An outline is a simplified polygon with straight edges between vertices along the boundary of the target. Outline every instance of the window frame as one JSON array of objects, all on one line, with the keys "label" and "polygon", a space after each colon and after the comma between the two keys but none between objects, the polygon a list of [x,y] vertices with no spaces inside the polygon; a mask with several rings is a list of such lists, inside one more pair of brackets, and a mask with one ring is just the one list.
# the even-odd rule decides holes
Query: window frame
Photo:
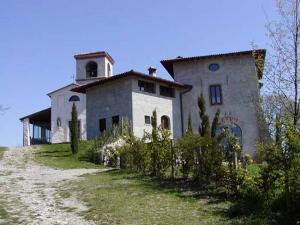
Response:
[{"label": "window frame", "polygon": [[[119,126],[120,124],[120,116],[118,115],[114,115],[116,116],[112,116],[112,127]],[[114,121],[117,117],[117,123],[114,123]]]},{"label": "window frame", "polygon": [[[98,75],[98,63],[94,61],[91,61],[87,62],[85,67],[86,77],[93,78],[93,77],[97,77]],[[89,67],[91,67],[91,64],[95,64],[92,66],[96,66],[95,71],[92,71],[96,73],[94,74],[93,75],[91,68],[89,68],[89,71],[88,68]]]},{"label": "window frame", "polygon": [[73,95],[69,98],[69,102],[75,102],[80,101],[80,97],[77,95]]},{"label": "window frame", "polygon": [[[175,88],[167,86],[161,85],[159,86],[160,96],[161,96],[173,98],[175,98]],[[171,95],[163,94],[162,93],[162,88],[169,89],[171,91],[170,94]]]},{"label": "window frame", "polygon": [[[106,131],[107,129],[107,125],[106,121],[107,123],[106,118],[102,118],[100,119],[99,120],[99,130],[100,134]],[[105,128],[101,130],[101,121],[104,121],[104,126]]]},{"label": "window frame", "polygon": [[[138,80],[138,83],[139,91],[143,92],[152,93],[150,94],[155,94],[156,92],[156,85],[155,83],[142,80]],[[153,85],[153,90],[149,91],[149,85],[147,88],[145,84],[152,85]]]},{"label": "window frame", "polygon": [[[214,84],[209,86],[209,90],[210,104],[213,105],[222,105],[223,103],[222,85],[220,84]],[[216,87],[219,87],[220,93],[220,102],[217,102],[217,101],[217,97],[214,98],[216,98],[215,100],[216,100],[213,104],[212,88],[215,88],[215,95],[216,96]]]},{"label": "window frame", "polygon": [[[168,130],[171,130],[170,117],[166,115],[162,115],[160,119],[161,119],[161,128]],[[166,118],[167,126],[168,127],[165,127],[165,120]]]},{"label": "window frame", "polygon": [[[151,117],[147,115],[144,116],[144,121],[145,125],[151,125]],[[149,123],[147,123],[147,119],[149,119]]]}]

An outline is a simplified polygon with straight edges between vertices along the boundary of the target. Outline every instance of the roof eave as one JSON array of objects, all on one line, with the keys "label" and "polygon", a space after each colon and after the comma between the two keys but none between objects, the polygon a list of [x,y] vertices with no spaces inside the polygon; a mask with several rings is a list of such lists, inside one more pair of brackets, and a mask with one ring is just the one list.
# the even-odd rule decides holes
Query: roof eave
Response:
[{"label": "roof eave", "polygon": [[[163,66],[172,77],[173,79],[174,77],[174,73],[173,64],[175,63],[182,62],[186,62],[198,60],[209,59],[223,57],[228,57],[244,55],[250,55],[254,56],[254,54],[261,54],[263,60],[262,65],[264,65],[264,61],[266,53],[266,49],[255,49],[253,50],[245,51],[228,53],[211,55],[204,56],[200,56],[180,58],[171,59],[163,60],[160,61]],[[261,79],[262,77],[263,68],[262,68],[258,71],[257,72],[258,78]]]}]

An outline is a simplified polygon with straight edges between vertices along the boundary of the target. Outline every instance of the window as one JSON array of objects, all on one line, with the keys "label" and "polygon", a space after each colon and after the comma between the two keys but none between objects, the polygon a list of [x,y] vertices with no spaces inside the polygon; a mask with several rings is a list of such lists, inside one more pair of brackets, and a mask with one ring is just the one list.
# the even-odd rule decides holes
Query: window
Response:
[{"label": "window", "polygon": [[80,100],[80,98],[76,95],[74,95],[69,98],[69,102],[81,101]]},{"label": "window", "polygon": [[219,64],[215,63],[211,63],[213,64],[210,64],[208,68],[209,68],[210,71],[214,72],[218,70],[219,70],[220,67]]},{"label": "window", "polygon": [[86,76],[89,77],[97,77],[97,68],[98,66],[96,62],[92,61],[88,63],[87,62],[86,69]]},{"label": "window", "polygon": [[[81,136],[81,128],[80,130],[81,126],[80,120],[79,119],[77,123],[78,127],[78,137],[80,140]],[[69,131],[70,137],[71,140],[71,129],[72,121],[69,121],[69,127],[70,133]]]},{"label": "window", "polygon": [[107,65],[107,76],[111,76],[111,67],[109,63]]},{"label": "window", "polygon": [[141,91],[152,93],[155,93],[155,84],[153,83],[148,82],[144,81],[140,81],[139,79],[138,84],[140,92]]},{"label": "window", "polygon": [[99,122],[99,129],[100,133],[104,132],[106,129],[106,119],[100,119]]},{"label": "window", "polygon": [[61,120],[58,116],[57,121],[57,127],[61,127]]},{"label": "window", "polygon": [[217,128],[216,132],[218,133],[216,134],[221,134],[224,130],[228,130],[231,134],[238,138],[240,145],[242,146],[243,142],[242,144],[242,131],[240,127],[236,124],[220,124]]},{"label": "window", "polygon": [[160,95],[168,97],[174,97],[175,95],[175,89],[173,88],[168,87],[164,86],[160,86]]},{"label": "window", "polygon": [[112,119],[112,124],[113,128],[114,126],[118,126],[119,124],[119,116],[113,116]]},{"label": "window", "polygon": [[161,117],[161,127],[164,129],[168,129],[169,131],[170,128],[169,117],[164,115],[164,116]]},{"label": "window", "polygon": [[151,125],[151,121],[150,116],[145,116],[145,124],[149,125],[150,123]]},{"label": "window", "polygon": [[210,99],[211,105],[215,105],[222,104],[222,96],[221,85],[211,85],[210,88]]}]

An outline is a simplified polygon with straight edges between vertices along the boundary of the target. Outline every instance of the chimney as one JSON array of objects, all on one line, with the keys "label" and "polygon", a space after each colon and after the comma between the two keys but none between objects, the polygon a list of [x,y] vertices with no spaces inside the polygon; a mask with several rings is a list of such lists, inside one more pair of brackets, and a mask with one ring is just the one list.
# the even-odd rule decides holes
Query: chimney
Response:
[{"label": "chimney", "polygon": [[149,72],[149,76],[156,77],[156,68],[150,67],[148,69]]}]

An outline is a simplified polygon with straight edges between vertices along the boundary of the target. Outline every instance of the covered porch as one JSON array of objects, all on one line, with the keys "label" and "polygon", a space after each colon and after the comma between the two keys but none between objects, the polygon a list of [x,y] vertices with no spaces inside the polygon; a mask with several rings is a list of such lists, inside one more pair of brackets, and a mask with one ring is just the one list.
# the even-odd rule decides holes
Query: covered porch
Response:
[{"label": "covered porch", "polygon": [[23,146],[26,146],[38,144],[47,144],[51,143],[51,108],[48,108],[41,111],[31,114],[20,119],[23,124]]}]

